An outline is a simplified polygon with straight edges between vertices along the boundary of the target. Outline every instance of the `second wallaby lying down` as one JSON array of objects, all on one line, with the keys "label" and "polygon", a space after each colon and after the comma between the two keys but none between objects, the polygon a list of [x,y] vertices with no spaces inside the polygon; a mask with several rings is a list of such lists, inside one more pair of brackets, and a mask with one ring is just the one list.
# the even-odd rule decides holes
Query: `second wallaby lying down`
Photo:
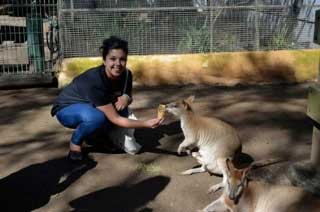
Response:
[{"label": "second wallaby lying down", "polygon": [[226,164],[225,162],[227,158],[232,159],[236,153],[241,151],[241,143],[235,129],[228,124],[216,118],[206,117],[197,115],[192,111],[191,104],[194,100],[194,96],[191,96],[185,100],[176,101],[166,105],[166,110],[179,118],[181,122],[181,127],[185,138],[178,148],[178,154],[184,151],[190,152],[193,148],[198,147],[198,152],[192,152],[192,156],[201,164],[201,168],[195,168],[184,171],[182,174],[193,174],[207,171],[211,173],[223,175],[223,182],[213,186],[210,188],[209,192],[214,192],[222,187],[226,178]]},{"label": "second wallaby lying down", "polygon": [[291,186],[267,184],[267,183],[256,181],[248,181],[247,175],[250,170],[251,166],[244,169],[236,169],[233,165],[231,161],[227,159],[226,163],[227,169],[227,180],[225,185],[223,194],[216,200],[203,209],[202,212],[215,212],[220,211],[241,212],[245,211],[256,212],[320,212],[320,199],[316,198],[312,194],[305,191],[301,188]]}]

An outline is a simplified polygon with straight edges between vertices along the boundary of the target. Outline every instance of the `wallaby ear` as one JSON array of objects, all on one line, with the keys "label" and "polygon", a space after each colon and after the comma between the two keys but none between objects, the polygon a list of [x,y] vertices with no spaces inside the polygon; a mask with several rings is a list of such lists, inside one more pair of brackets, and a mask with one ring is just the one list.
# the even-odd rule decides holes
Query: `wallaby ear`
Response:
[{"label": "wallaby ear", "polygon": [[183,100],[182,99],[183,106],[185,110],[191,110],[191,106],[190,105],[187,101]]},{"label": "wallaby ear", "polygon": [[235,168],[232,162],[228,157],[226,160],[226,164],[229,171],[233,171]]},{"label": "wallaby ear", "polygon": [[250,164],[249,166],[243,169],[242,170],[242,178],[244,178],[248,176],[250,169],[251,171],[252,166]]},{"label": "wallaby ear", "polygon": [[190,104],[194,101],[195,97],[196,96],[192,95],[188,97],[185,101]]}]

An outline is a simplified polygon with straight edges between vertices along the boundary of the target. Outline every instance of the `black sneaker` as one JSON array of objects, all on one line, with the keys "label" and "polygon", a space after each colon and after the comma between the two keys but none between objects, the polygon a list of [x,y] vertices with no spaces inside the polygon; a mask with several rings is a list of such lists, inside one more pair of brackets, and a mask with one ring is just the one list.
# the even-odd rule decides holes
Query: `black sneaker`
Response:
[{"label": "black sneaker", "polygon": [[71,161],[82,161],[84,157],[82,152],[74,151],[70,150],[68,155],[67,158]]}]

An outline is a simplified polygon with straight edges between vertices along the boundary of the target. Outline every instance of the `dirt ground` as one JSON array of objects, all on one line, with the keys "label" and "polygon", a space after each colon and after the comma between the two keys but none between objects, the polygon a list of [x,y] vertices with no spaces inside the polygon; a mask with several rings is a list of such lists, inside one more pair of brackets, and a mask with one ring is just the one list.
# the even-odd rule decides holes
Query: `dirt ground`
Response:
[{"label": "dirt ground", "polygon": [[[188,212],[200,210],[219,196],[220,192],[210,195],[206,193],[209,186],[219,182],[222,178],[205,173],[188,176],[181,176],[180,172],[197,165],[196,161],[188,156],[177,156],[175,152],[183,138],[178,121],[169,115],[163,126],[153,130],[149,129],[136,130],[136,139],[145,146],[143,152],[134,156],[120,152],[111,153],[95,147],[87,147],[94,161],[76,166],[68,163],[65,158],[68,151],[68,144],[72,131],[61,126],[50,114],[51,105],[59,91],[55,88],[28,88],[24,89],[0,90],[0,106],[1,110],[0,123],[0,192],[1,196],[0,211],[32,211],[57,212],[66,211],[129,212],[133,211],[146,212]],[[131,107],[139,119],[155,116],[157,104],[187,97],[194,93],[196,97],[194,108],[196,113],[217,117],[231,124],[238,130],[243,146],[243,151],[255,160],[279,157],[293,162],[308,159],[310,154],[312,131],[312,124],[306,115],[306,108],[308,84],[298,85],[279,85],[220,87],[193,85],[162,87],[134,87],[134,102]],[[277,181],[278,174],[286,171],[282,168],[275,169],[277,175],[262,175],[265,180]]]}]

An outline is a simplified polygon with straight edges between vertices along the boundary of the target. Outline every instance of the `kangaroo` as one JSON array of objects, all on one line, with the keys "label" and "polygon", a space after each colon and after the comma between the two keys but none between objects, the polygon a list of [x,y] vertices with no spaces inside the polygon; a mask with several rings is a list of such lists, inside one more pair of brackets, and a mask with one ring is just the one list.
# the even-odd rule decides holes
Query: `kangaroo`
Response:
[{"label": "kangaroo", "polygon": [[202,212],[228,211],[235,212],[242,212],[246,211],[255,212],[320,212],[320,199],[316,198],[310,193],[298,187],[281,185],[275,185],[257,181],[251,181],[246,177],[252,166],[242,169],[236,169],[228,158],[226,161],[227,171],[227,180],[225,185],[223,194],[216,200],[203,209]]},{"label": "kangaroo", "polygon": [[[179,155],[184,151],[193,156],[201,165],[201,167],[187,170],[180,174],[189,175],[208,171],[210,173],[219,174],[223,176],[223,180],[221,183],[211,186],[208,192],[214,192],[222,188],[226,179],[226,172],[227,168],[225,162],[227,158],[232,159],[237,152],[241,152],[241,148],[242,146],[235,129],[233,127],[219,119],[215,118],[200,116],[194,113],[191,107],[191,104],[194,100],[194,95],[184,100],[177,101],[167,104],[165,110],[179,118],[181,122],[181,126],[185,139],[179,146],[177,152]],[[197,152],[191,152],[195,147],[199,148]]]}]

